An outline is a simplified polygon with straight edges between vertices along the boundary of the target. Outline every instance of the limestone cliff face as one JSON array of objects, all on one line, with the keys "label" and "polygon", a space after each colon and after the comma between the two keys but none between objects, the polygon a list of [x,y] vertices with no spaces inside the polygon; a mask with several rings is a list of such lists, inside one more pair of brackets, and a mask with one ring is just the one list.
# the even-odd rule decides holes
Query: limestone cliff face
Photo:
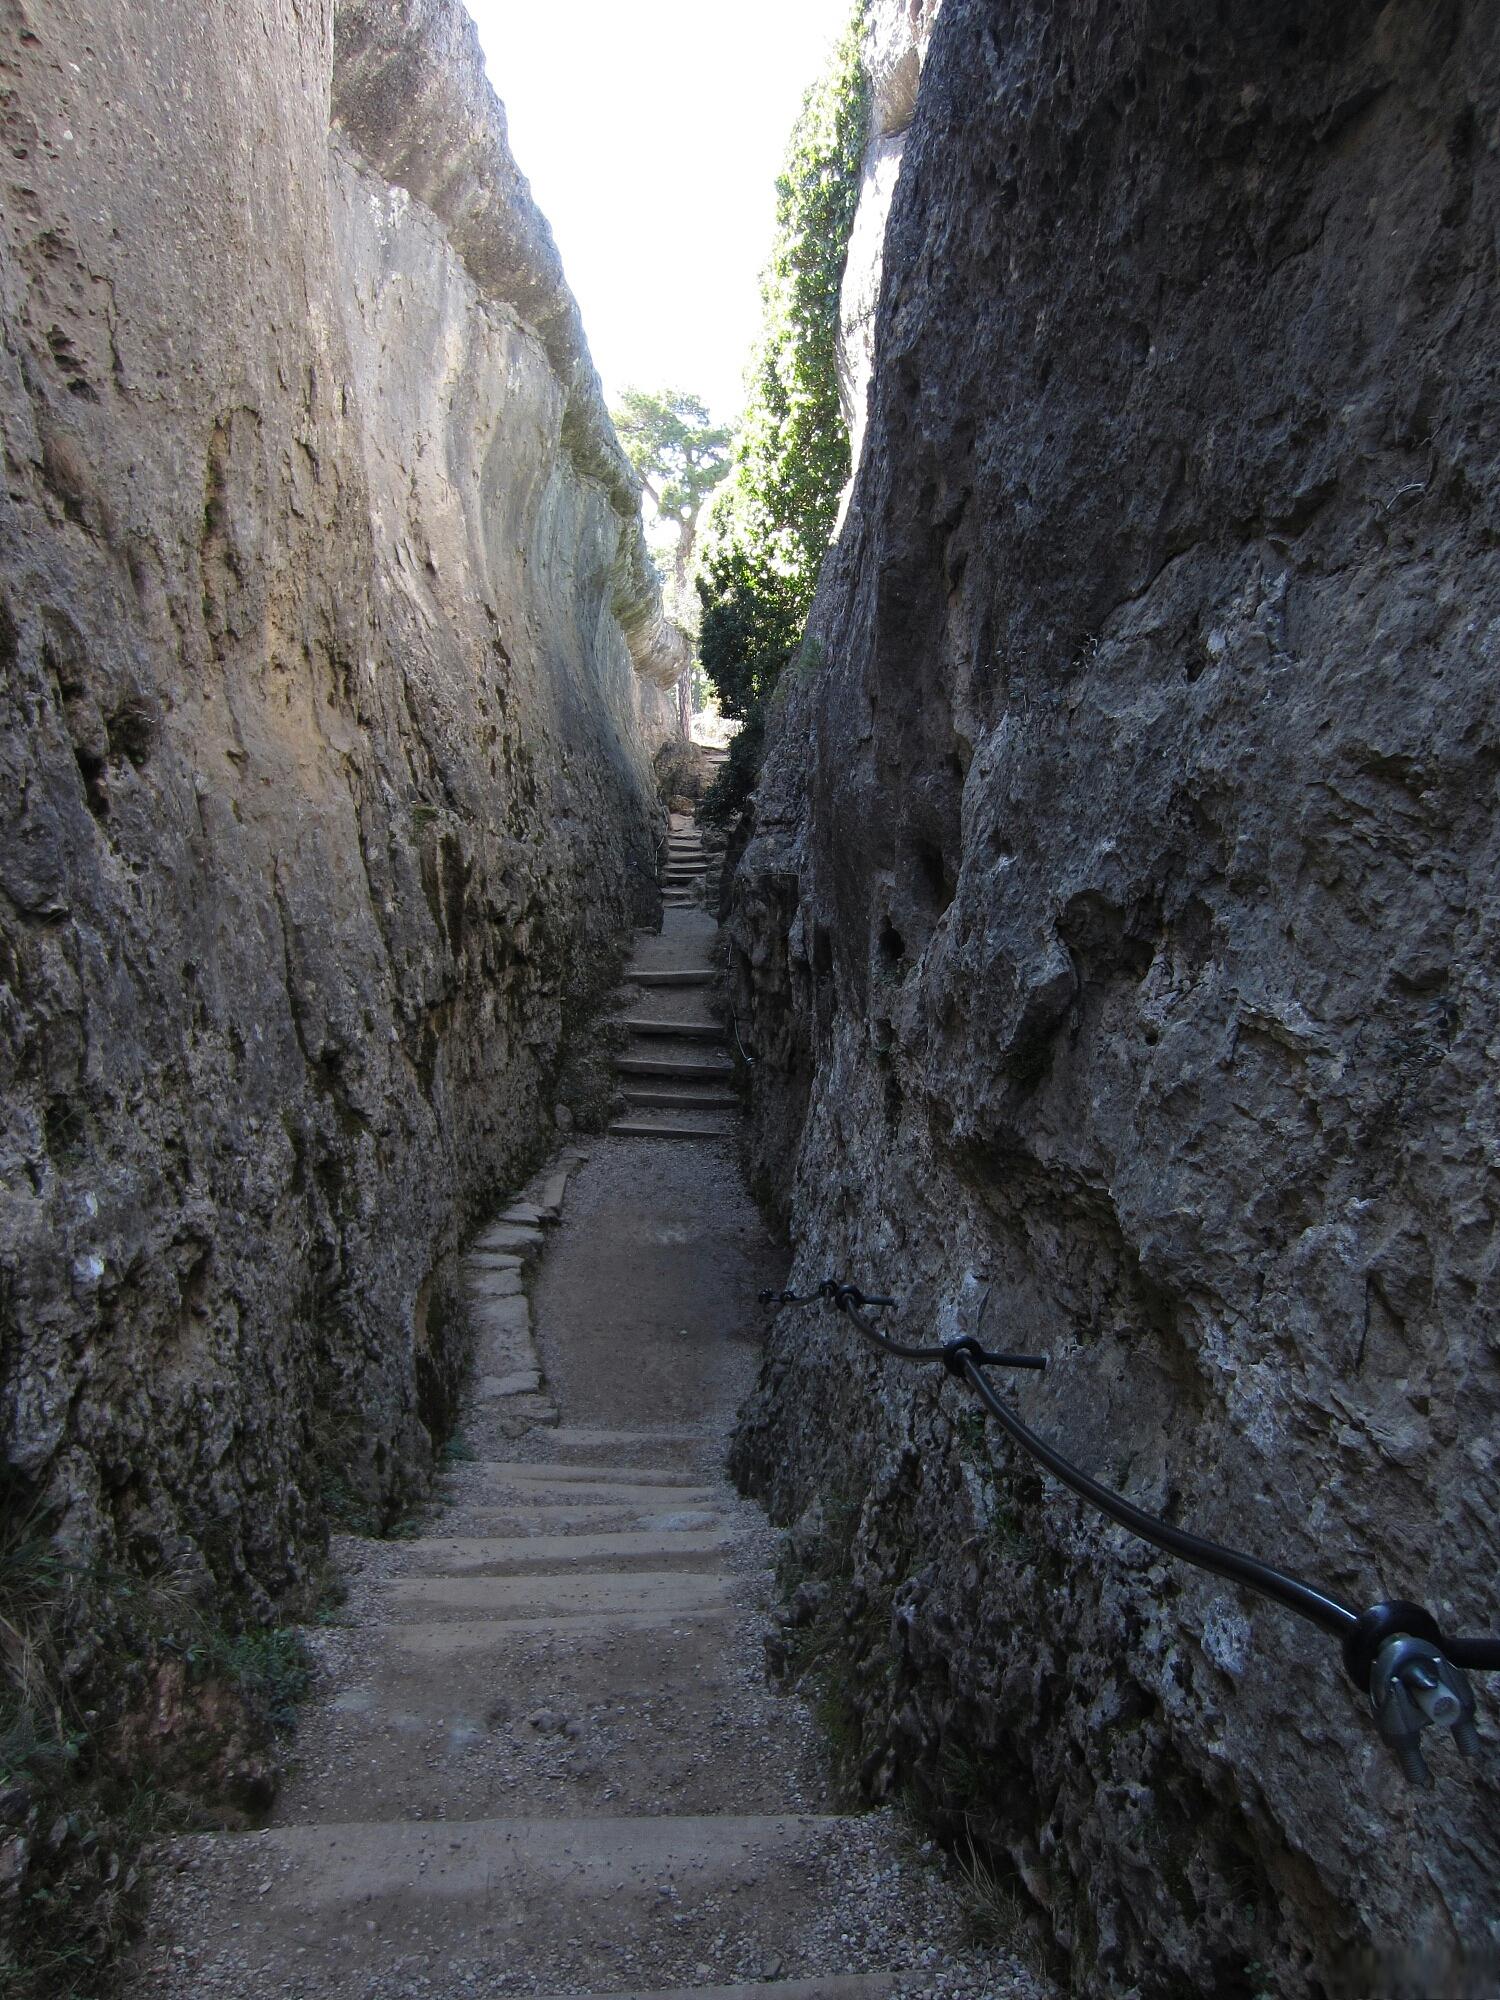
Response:
[{"label": "limestone cliff face", "polygon": [[608,976],[616,941],[654,894],[651,750],[666,728],[680,642],[663,624],[644,560],[635,489],[608,423],[554,248],[511,159],[468,21],[452,0],[242,0],[78,7],[14,0],[0,29],[4,121],[0,395],[6,470],[0,562],[0,1439],[11,1474],[69,1504],[72,1534],[145,1564],[197,1569],[263,1600],[293,1580],[320,1466],[392,1506],[423,1466],[453,1371],[433,1276],[474,1210],[540,1143],[566,1030]]},{"label": "limestone cliff face", "polygon": [[[1171,0],[948,0],[933,35],[886,237],[868,430],[850,511],[811,620],[822,659],[785,691],[734,900],[736,998],[756,1045],[756,1165],[791,1221],[801,1279],[839,1273],[899,1298],[906,1333],[970,1331],[987,1292],[986,1338],[1051,1354],[1050,1374],[1017,1389],[1028,1420],[1134,1499],[1369,1601],[1392,1592],[1424,1598],[1454,1630],[1491,1628],[1497,1610],[1497,1185],[1496,780],[1500,767],[1500,448],[1494,336],[1500,220],[1500,25],[1478,4],[1190,6]],[[862,1353],[841,1323],[783,1314],[738,1445],[741,1469],[791,1519],[820,1491],[842,1497],[844,1584],[836,1627],[873,1789],[909,1779],[1013,1854],[1091,1992],[1485,1991],[1492,1982],[1500,1810],[1493,1759],[1469,1771],[1439,1742],[1436,1798],[1408,1793],[1324,1638],[1111,1530],[975,1430],[958,1388]],[[1369,1952],[1407,1952],[1406,1972],[1372,1970]]]}]

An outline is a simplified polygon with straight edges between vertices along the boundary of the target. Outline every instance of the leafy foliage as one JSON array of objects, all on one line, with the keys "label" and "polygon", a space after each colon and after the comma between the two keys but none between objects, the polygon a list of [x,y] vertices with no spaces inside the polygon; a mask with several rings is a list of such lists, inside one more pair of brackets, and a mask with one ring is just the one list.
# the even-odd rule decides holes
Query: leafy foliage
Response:
[{"label": "leafy foliage", "polygon": [[712,425],[707,407],[694,396],[675,391],[652,392],[633,388],[625,390],[620,405],[612,414],[615,427],[628,457],[644,484],[660,517],[678,526],[680,538],[691,541],[703,503],[730,470],[731,428]]},{"label": "leafy foliage", "polygon": [[[725,714],[755,721],[798,644],[849,470],[848,438],[839,399],[836,363],[839,293],[856,204],[867,119],[867,88],[860,56],[864,8],[860,1],[823,79],[808,92],[791,139],[786,165],[777,185],[777,228],[773,252],[762,281],[763,327],[752,370],[750,397],[728,488],[712,508],[697,586],[703,609],[699,655]],[[745,778],[730,766],[715,787],[740,790]]]},{"label": "leafy foliage", "polygon": [[713,779],[697,806],[696,817],[700,823],[727,833],[734,827],[748,806],[756,783],[764,748],[764,716],[757,705],[745,719],[742,728],[730,741],[727,759]]}]

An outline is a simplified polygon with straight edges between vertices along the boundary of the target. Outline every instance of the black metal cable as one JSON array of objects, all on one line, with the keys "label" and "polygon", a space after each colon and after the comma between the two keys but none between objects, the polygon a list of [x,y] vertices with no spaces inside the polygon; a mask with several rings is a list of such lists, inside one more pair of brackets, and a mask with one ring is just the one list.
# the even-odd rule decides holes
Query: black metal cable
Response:
[{"label": "black metal cable", "polygon": [[957,1361],[966,1357],[984,1364],[1043,1371],[1047,1365],[1045,1358],[1027,1355],[988,1352],[973,1337],[964,1337],[938,1346],[913,1346],[900,1343],[862,1317],[859,1307],[895,1306],[893,1298],[864,1295],[857,1287],[830,1279],[813,1292],[802,1296],[789,1292],[761,1292],[761,1302],[802,1305],[824,1300],[843,1310],[865,1337],[885,1352],[902,1359],[940,1362],[952,1373],[957,1373]]},{"label": "black metal cable", "polygon": [[747,1050],[740,1035],[739,1026],[739,1018],[737,1012],[731,1009],[734,1027],[734,1036],[741,1057],[747,1065],[754,1066],[758,1058]]},{"label": "black metal cable", "polygon": [[1480,1671],[1500,1671],[1500,1638],[1478,1636],[1447,1638],[1443,1645],[1448,1657],[1458,1667]]},{"label": "black metal cable", "polygon": [[[980,1371],[987,1366],[1039,1369],[1047,1365],[1042,1357],[987,1352],[973,1336],[934,1346],[916,1346],[896,1341],[867,1318],[865,1309],[895,1306],[891,1298],[864,1294],[858,1287],[831,1278],[808,1294],[762,1292],[762,1303],[803,1305],[822,1300],[842,1311],[865,1338],[885,1353],[907,1360],[937,1362],[967,1384],[1011,1438],[1057,1480],[1146,1543],[1279,1603],[1341,1640],[1348,1675],[1374,1701],[1382,1735],[1396,1747],[1408,1775],[1424,1783],[1429,1779],[1414,1742],[1424,1722],[1385,1710],[1390,1690],[1382,1679],[1390,1645],[1427,1644],[1439,1666],[1500,1672],[1500,1638],[1490,1636],[1444,1637],[1431,1613],[1404,1600],[1378,1604],[1360,1612],[1340,1598],[1295,1575],[1172,1524],[1140,1508],[1083,1472],[1032,1430],[1005,1403]],[[1409,1661],[1399,1671],[1410,1675]],[[1453,1728],[1459,1738],[1465,1723]]]},{"label": "black metal cable", "polygon": [[854,1287],[830,1281],[817,1293],[845,1313],[867,1340],[904,1359],[940,1361],[973,1390],[1010,1437],[1062,1483],[1138,1537],[1164,1551],[1270,1597],[1341,1638],[1354,1629],[1359,1615],[1354,1607],[1302,1579],[1170,1523],[1127,1500],[1079,1469],[1032,1430],[1003,1402],[980,1371],[984,1365],[1044,1368],[1043,1358],[986,1353],[976,1342],[959,1341],[935,1348],[910,1347],[894,1341],[867,1319],[860,1307],[894,1304],[890,1299],[867,1298]]},{"label": "black metal cable", "polygon": [[1340,1638],[1353,1631],[1359,1616],[1352,1606],[1296,1576],[1169,1523],[1129,1502],[1077,1468],[1021,1421],[997,1395],[971,1359],[963,1357],[963,1377],[1008,1434],[1057,1479],[1141,1539],[1165,1551],[1277,1601]]}]

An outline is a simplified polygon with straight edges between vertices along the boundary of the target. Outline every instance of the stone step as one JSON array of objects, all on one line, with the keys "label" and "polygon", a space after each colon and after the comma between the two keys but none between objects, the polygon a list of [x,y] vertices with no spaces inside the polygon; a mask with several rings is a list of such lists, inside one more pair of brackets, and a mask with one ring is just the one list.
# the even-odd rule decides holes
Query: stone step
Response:
[{"label": "stone step", "polygon": [[624,1055],[614,1058],[613,1067],[618,1074],[625,1077],[671,1078],[704,1084],[729,1080],[733,1075],[732,1065],[726,1061],[695,1061],[688,1057]]},{"label": "stone step", "polygon": [[414,1569],[449,1576],[480,1574],[495,1576],[525,1571],[543,1564],[588,1563],[592,1567],[645,1560],[702,1561],[722,1555],[739,1537],[727,1524],[708,1527],[639,1529],[509,1536],[428,1536],[412,1538],[402,1546],[402,1556]]},{"label": "stone step", "polygon": [[592,1642],[605,1649],[622,1633],[633,1631],[654,1632],[686,1630],[704,1621],[721,1621],[732,1615],[735,1607],[727,1597],[723,1602],[703,1605],[695,1609],[656,1607],[499,1618],[481,1617],[397,1620],[381,1627],[383,1652],[390,1659],[402,1654],[413,1659],[455,1660],[514,1642],[548,1646],[555,1642],[586,1645]]},{"label": "stone step", "polygon": [[718,976],[714,969],[709,967],[692,967],[678,969],[642,970],[628,969],[626,975],[626,982],[646,987],[674,988],[679,987],[700,987],[714,984]]},{"label": "stone step", "polygon": [[606,1024],[612,1027],[626,1030],[633,1037],[719,1042],[727,1040],[726,1030],[719,1022],[707,1019],[702,1020],[676,1021],[666,1019],[625,1017],[613,1019]]},{"label": "stone step", "polygon": [[[580,1641],[575,1626],[553,1635],[496,1624],[482,1643],[446,1653],[386,1649],[338,1690],[336,1739],[317,1763],[301,1768],[277,1816],[282,1824],[381,1819],[668,1812],[782,1813],[822,1803],[823,1785],[816,1744],[807,1742],[799,1759],[766,1756],[764,1708],[743,1698],[738,1672],[724,1655],[724,1617],[615,1624]],[[441,1636],[473,1626],[421,1628]]]},{"label": "stone step", "polygon": [[711,1003],[714,989],[704,985],[667,987],[653,986],[638,986],[627,980],[621,989],[615,1011],[618,1023],[633,1031],[636,1021],[681,1023],[687,1031],[699,1026],[710,1027],[717,1025]]},{"label": "stone step", "polygon": [[631,1506],[654,1512],[712,1506],[722,1498],[718,1490],[707,1486],[687,1487],[670,1483],[651,1484],[629,1483],[613,1479],[601,1467],[600,1476],[591,1480],[577,1479],[547,1484],[487,1478],[482,1471],[476,1479],[465,1482],[474,1504],[505,1505],[510,1503],[495,1500],[491,1488],[509,1489],[514,1501],[558,1506],[592,1504]]},{"label": "stone step", "polygon": [[739,1099],[731,1093],[707,1090],[695,1094],[674,1092],[635,1085],[627,1088],[625,1095],[629,1105],[682,1111],[699,1110],[716,1110],[737,1111],[740,1107]]},{"label": "stone step", "polygon": [[[824,1975],[810,1980],[774,1981],[723,1986],[659,1989],[632,1988],[629,1992],[577,1996],[579,2000],[896,2000],[913,1990],[912,1980],[896,1975],[879,1973],[844,1976]],[[564,2000],[564,1996],[549,1996],[546,2000]]]},{"label": "stone step", "polygon": [[480,1461],[475,1467],[489,1476],[517,1484],[573,1482],[596,1483],[603,1477],[622,1489],[633,1486],[694,1488],[700,1484],[692,1474],[661,1467],[606,1467],[575,1461],[554,1461],[519,1459]]},{"label": "stone step", "polygon": [[[415,1977],[445,1994],[503,1991],[511,1973],[544,1962],[563,1991],[600,1987],[603,1967],[619,1968],[610,1985],[637,1994],[737,1980],[766,1966],[830,1990],[816,1975],[820,1918],[834,1893],[848,1820],[832,1816],[657,1815],[351,1822],[280,1828],[260,1833],[192,1837],[173,1843],[172,1854],[211,1893],[216,1864],[238,1874],[248,1858],[260,1892],[247,1908],[210,1893],[201,1908],[193,1946],[201,1964],[221,1952],[242,1993],[279,1989],[338,2000],[401,1993]],[[852,1972],[880,1948],[854,1920],[839,1945]]]},{"label": "stone step", "polygon": [[445,1495],[445,1526],[452,1522],[454,1534],[508,1538],[560,1535],[568,1537],[616,1532],[661,1532],[714,1527],[729,1518],[727,1503],[698,1504],[676,1507],[656,1503],[645,1505],[619,1501],[544,1502],[498,1506],[479,1497],[473,1499]]},{"label": "stone step", "polygon": [[394,1617],[431,1622],[437,1613],[481,1620],[628,1613],[675,1615],[722,1609],[729,1600],[730,1584],[721,1574],[677,1570],[609,1571],[510,1576],[395,1577],[384,1583],[382,1594]]},{"label": "stone step", "polygon": [[613,1136],[635,1139],[668,1139],[676,1141],[711,1141],[733,1136],[735,1127],[729,1124],[711,1125],[704,1122],[701,1114],[696,1122],[688,1122],[677,1114],[665,1112],[612,1121],[607,1131]]},{"label": "stone step", "polygon": [[702,1441],[714,1434],[710,1428],[700,1425],[683,1424],[641,1429],[622,1429],[563,1426],[553,1432],[552,1441],[555,1445],[571,1448],[580,1446],[597,1447],[616,1445],[648,1446],[656,1442],[688,1444]]},{"label": "stone step", "polygon": [[471,1257],[474,1253],[499,1257],[514,1257],[526,1263],[540,1253],[544,1238],[540,1228],[497,1222],[480,1231],[471,1245]]}]

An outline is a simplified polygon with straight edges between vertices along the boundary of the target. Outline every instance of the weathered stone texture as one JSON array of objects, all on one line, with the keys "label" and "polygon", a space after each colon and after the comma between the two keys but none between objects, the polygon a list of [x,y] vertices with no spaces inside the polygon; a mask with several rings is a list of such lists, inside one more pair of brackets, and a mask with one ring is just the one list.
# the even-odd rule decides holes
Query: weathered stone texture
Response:
[{"label": "weathered stone texture", "polygon": [[[154,0],[151,7],[12,0],[0,23],[4,195],[0,258],[0,416],[6,453],[0,557],[0,1420],[4,1462],[30,1486],[69,1502],[72,1534],[142,1562],[204,1568],[262,1601],[294,1579],[317,1464],[393,1506],[422,1468],[451,1369],[430,1279],[482,1199],[539,1144],[567,1026],[608,980],[617,939],[654,895],[652,749],[671,721],[658,687],[678,666],[645,574],[636,495],[607,421],[550,238],[510,160],[467,19],[450,0],[332,8],[329,0]],[[450,69],[420,100],[429,185],[399,186],[417,67],[433,49]]]},{"label": "weathered stone texture", "polygon": [[[1414,1594],[1456,1630],[1492,1629],[1497,1613],[1497,838],[1500,750],[1499,16],[1480,4],[1233,5],[947,0],[933,37],[887,234],[868,434],[850,513],[811,619],[823,659],[785,691],[734,900],[736,1004],[756,1047],[757,1170],[785,1204],[803,1280],[838,1273],[901,1298],[905,1332],[970,1330],[987,1290],[986,1337],[1053,1356],[1016,1394],[1036,1427],[1137,1501],[1313,1576],[1355,1600]],[[908,1777],[1009,1847],[1094,1993],[1489,1991],[1500,1932],[1500,1808],[1493,1759],[1467,1771],[1440,1741],[1436,1797],[1408,1793],[1325,1639],[1280,1611],[1151,1554],[976,1436],[957,1386],[862,1353],[846,1326],[804,1311],[778,1320],[738,1461],[786,1519],[829,1491],[853,1508],[843,1659],[876,1789]],[[1408,1952],[1409,1984],[1363,1954]]]}]

